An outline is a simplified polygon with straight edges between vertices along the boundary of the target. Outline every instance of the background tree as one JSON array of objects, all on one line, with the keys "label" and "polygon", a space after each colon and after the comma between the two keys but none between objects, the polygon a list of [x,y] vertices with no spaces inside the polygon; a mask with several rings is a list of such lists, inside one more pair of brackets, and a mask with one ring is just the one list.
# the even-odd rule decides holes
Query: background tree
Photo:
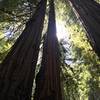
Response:
[{"label": "background tree", "polygon": [[43,54],[41,66],[40,70],[36,77],[36,87],[34,96],[34,100],[62,100],[61,92],[60,83],[60,63],[59,56],[58,43],[56,35],[56,27],[54,5],[54,0],[50,0],[49,3],[50,1],[50,7],[49,16],[48,29],[47,33],[45,37],[43,48]]},{"label": "background tree", "polygon": [[74,8],[77,12],[77,14],[80,18],[83,23],[84,26],[88,34],[87,33],[88,39],[89,39],[92,46],[95,51],[98,55],[99,57],[100,55],[100,51],[99,53],[100,49],[99,44],[100,43],[99,39],[100,41],[99,37],[100,39],[99,32],[99,26],[100,22],[99,24],[100,16],[99,18],[100,14],[99,16],[100,12],[100,5],[94,0],[80,0],[82,1],[78,0],[74,1],[75,0],[69,0],[72,4]]}]

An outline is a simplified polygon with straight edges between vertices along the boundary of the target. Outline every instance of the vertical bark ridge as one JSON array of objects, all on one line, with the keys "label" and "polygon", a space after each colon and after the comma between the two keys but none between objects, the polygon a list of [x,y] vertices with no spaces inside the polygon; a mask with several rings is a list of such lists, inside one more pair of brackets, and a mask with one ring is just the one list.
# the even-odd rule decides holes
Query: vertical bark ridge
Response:
[{"label": "vertical bark ridge", "polygon": [[48,30],[44,41],[43,48],[43,55],[42,59],[41,66],[40,70],[36,77],[36,87],[34,96],[34,100],[62,100],[61,92],[60,83],[60,62],[59,58],[58,41],[56,35],[56,27],[54,5],[54,0],[50,0],[49,3],[50,1],[49,5],[50,5],[49,17]]},{"label": "vertical bark ridge", "polygon": [[90,41],[90,43],[93,48],[99,57],[100,57],[100,44],[99,46],[100,42],[100,29],[99,31],[100,23],[100,3],[99,5],[96,1],[92,0],[69,0],[72,4],[75,9],[79,15],[80,18],[83,23],[84,26],[87,32],[87,35]]},{"label": "vertical bark ridge", "polygon": [[24,30],[11,49],[11,50],[6,57],[2,63],[0,69],[0,100],[30,100],[31,98],[32,86],[34,78],[35,70],[35,68],[37,61],[39,51],[39,47],[41,40],[41,36],[43,28],[44,19],[45,15],[46,5],[47,0],[41,0],[41,1],[35,13],[29,21],[28,21]]}]

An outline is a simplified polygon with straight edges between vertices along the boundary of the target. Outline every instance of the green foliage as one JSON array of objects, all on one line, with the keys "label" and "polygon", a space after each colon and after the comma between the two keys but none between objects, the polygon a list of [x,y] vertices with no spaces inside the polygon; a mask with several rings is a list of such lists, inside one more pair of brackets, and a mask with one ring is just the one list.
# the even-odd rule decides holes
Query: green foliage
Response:
[{"label": "green foliage", "polygon": [[5,38],[4,39],[4,35],[1,31],[0,34],[0,64],[5,57],[11,47],[12,43],[11,45],[10,41]]},{"label": "green foliage", "polygon": [[[85,34],[85,30],[83,29],[82,25],[78,24],[70,24],[69,29],[70,38],[71,52],[69,55],[71,57],[71,61],[70,65],[64,65],[63,73],[66,78],[62,81],[64,81],[64,88],[66,96],[67,99],[64,100],[88,100],[91,95],[95,97],[97,94],[97,98],[99,98],[98,94],[97,93],[100,88],[100,63],[99,59],[96,55],[91,47],[87,38]],[[95,100],[97,99],[92,99]],[[68,60],[67,62],[69,62]]]},{"label": "green foliage", "polygon": [[16,8],[19,2],[21,2],[21,0],[2,0],[0,4],[0,9],[5,9],[9,10],[14,9]]}]

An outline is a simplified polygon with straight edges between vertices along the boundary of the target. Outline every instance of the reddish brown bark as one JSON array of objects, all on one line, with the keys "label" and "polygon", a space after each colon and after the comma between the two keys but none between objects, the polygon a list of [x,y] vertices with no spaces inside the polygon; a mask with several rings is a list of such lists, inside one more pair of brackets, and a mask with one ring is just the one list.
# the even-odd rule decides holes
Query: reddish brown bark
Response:
[{"label": "reddish brown bark", "polygon": [[35,13],[29,21],[27,22],[26,27],[21,35],[13,46],[5,59],[2,63],[0,69],[0,100],[30,100],[31,98],[31,94],[33,82],[35,72],[35,68],[37,61],[39,51],[39,47],[41,39],[41,35],[43,27],[44,20],[46,7],[46,1],[48,0],[41,0],[41,1]]},{"label": "reddish brown bark", "polygon": [[34,100],[62,100],[61,92],[60,83],[60,63],[59,58],[58,43],[56,35],[56,29],[55,16],[54,5],[54,1],[52,0],[50,0],[50,8],[49,17],[48,30],[44,41],[43,50],[43,54],[41,66],[39,73],[37,74],[36,81],[36,87],[34,96]]},{"label": "reddish brown bark", "polygon": [[72,4],[75,9],[79,15],[80,18],[83,23],[84,26],[87,32],[87,35],[93,48],[99,57],[100,57],[100,3],[99,5],[96,1],[92,0],[69,0]]}]

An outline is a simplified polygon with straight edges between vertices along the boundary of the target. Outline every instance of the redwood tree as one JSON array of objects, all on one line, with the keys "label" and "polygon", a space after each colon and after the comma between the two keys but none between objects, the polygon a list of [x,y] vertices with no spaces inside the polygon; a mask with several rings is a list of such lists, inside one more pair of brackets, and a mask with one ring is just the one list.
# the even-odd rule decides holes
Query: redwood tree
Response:
[{"label": "redwood tree", "polygon": [[34,100],[62,100],[61,92],[60,83],[60,62],[59,58],[58,43],[56,35],[56,26],[55,17],[54,4],[54,0],[49,0],[50,3],[48,4],[50,5],[49,18],[48,29],[47,33],[45,37],[43,48],[43,54],[41,66],[40,70],[36,77],[36,87],[34,96]]},{"label": "redwood tree", "polygon": [[94,0],[69,0],[72,4],[74,8],[77,12],[81,20],[82,21],[85,28],[87,32],[87,35],[93,48],[99,57],[100,57],[100,4],[99,4]]},{"label": "redwood tree", "polygon": [[46,5],[47,0],[41,0],[41,1],[38,6],[36,11],[35,14],[33,14],[32,18],[27,22],[26,27],[11,49],[10,51],[2,63],[0,67],[0,100],[30,100],[31,98],[32,86],[35,72],[35,68],[37,61],[39,51],[39,47],[41,39],[41,35],[43,27],[44,19],[45,15]]}]

